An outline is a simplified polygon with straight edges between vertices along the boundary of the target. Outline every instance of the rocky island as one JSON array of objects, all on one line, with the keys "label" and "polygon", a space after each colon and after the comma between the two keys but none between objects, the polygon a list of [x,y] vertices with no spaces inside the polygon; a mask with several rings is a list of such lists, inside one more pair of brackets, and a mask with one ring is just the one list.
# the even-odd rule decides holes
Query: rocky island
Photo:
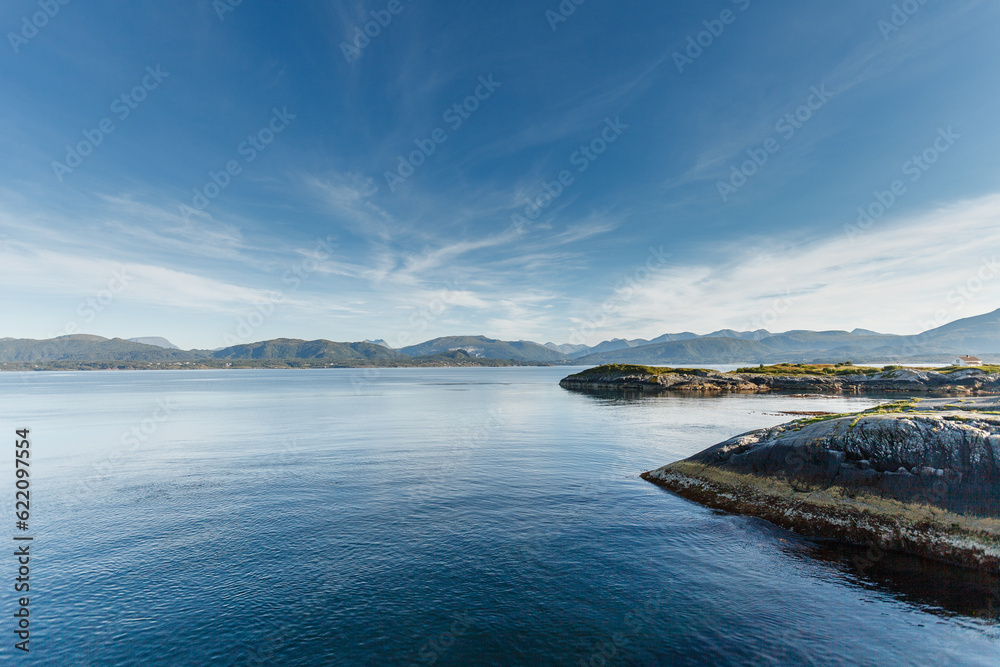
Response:
[{"label": "rocky island", "polygon": [[691,500],[716,509],[759,517],[808,537],[828,538],[881,550],[908,553],[969,568],[1000,573],[1000,398],[970,398],[966,399],[916,399],[887,404],[860,413],[804,419],[734,437],[689,458],[643,474],[643,478]]},{"label": "rocky island", "polygon": [[871,394],[906,393],[910,396],[855,414],[823,414],[739,435],[685,459],[642,474],[643,478],[688,499],[715,509],[758,517],[802,535],[858,545],[878,551],[906,553],[1000,575],[1000,397],[987,395],[1000,393],[1000,369],[992,367],[931,369],[855,367],[851,365],[783,365],[728,372],[636,366],[603,366],[564,378],[560,384],[567,389],[604,392],[618,390],[657,393],[790,392]]},{"label": "rocky island", "polygon": [[675,392],[698,393],[721,393],[730,392],[761,393],[768,392],[873,394],[899,392],[927,394],[960,394],[965,395],[1000,394],[1000,366],[969,368],[952,367],[939,369],[911,368],[889,366],[882,368],[860,367],[845,364],[784,364],[725,372],[702,369],[686,369],[614,364],[596,367],[564,378],[559,384],[566,389],[598,391],[625,390],[656,393]]}]

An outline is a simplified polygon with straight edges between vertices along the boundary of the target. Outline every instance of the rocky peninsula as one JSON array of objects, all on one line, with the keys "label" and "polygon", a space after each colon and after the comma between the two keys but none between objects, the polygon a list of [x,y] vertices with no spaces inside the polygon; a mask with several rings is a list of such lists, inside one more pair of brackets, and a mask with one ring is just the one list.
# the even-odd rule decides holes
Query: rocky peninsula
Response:
[{"label": "rocky peninsula", "polygon": [[643,478],[688,499],[716,509],[758,517],[808,537],[830,539],[879,551],[906,553],[1000,575],[1000,367],[954,368],[857,367],[849,363],[830,365],[786,364],[739,369],[733,372],[624,365],[601,366],[562,379],[561,387],[577,391],[702,395],[742,392],[755,393],[898,394],[902,399],[860,413],[822,414],[739,435],[685,459],[642,474]]},{"label": "rocky peninsula", "polygon": [[761,393],[767,392],[857,394],[880,394],[898,392],[913,394],[968,395],[1000,394],[1000,367],[927,369],[892,366],[881,368],[857,367],[850,364],[824,365],[785,364],[725,372],[701,369],[680,369],[616,364],[596,367],[564,378],[559,384],[566,389],[592,391],[625,390],[652,393],[678,392],[685,393],[724,393],[728,392]]},{"label": "rocky peninsula", "polygon": [[909,553],[973,569],[1000,574],[1000,398],[920,398],[886,404],[861,413],[814,417],[739,435],[691,457],[643,474],[644,478],[686,498],[716,509],[759,517],[808,537],[833,539],[885,551]]}]

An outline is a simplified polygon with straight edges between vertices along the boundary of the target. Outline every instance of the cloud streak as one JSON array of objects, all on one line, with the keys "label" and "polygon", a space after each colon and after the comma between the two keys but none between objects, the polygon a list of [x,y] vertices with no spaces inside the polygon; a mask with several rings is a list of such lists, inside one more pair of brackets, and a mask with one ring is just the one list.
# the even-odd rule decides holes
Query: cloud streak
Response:
[{"label": "cloud streak", "polygon": [[870,328],[893,333],[918,333],[943,309],[947,314],[944,322],[993,310],[1000,301],[1000,278],[987,283],[959,308],[953,293],[979,274],[979,267],[997,259],[1000,246],[1000,194],[952,204],[928,213],[883,223],[853,240],[841,232],[816,240],[801,237],[752,245],[728,244],[714,253],[714,263],[680,264],[667,269],[639,287],[631,300],[621,308],[620,319],[605,334],[655,336],[667,331],[689,329],[703,333],[726,327],[740,329],[757,320],[779,298],[788,298],[793,303],[772,326],[776,330],[807,328],[821,329]]}]

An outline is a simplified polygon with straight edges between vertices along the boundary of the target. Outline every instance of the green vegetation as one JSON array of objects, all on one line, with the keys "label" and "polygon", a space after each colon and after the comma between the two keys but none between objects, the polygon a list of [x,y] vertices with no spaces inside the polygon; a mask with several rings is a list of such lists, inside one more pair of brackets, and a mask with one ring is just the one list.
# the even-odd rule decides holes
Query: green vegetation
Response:
[{"label": "green vegetation", "polygon": [[976,367],[962,366],[952,366],[944,368],[924,369],[919,370],[933,370],[940,373],[948,374],[965,370],[981,370],[988,374],[1000,373],[1000,365],[985,365]]},{"label": "green vegetation", "polygon": [[899,414],[905,412],[911,412],[915,410],[922,399],[918,398],[912,398],[910,399],[897,401],[890,403],[883,404],[856,414],[856,417],[851,424],[849,428],[854,428],[861,419],[867,416],[895,414]]},{"label": "green vegetation", "polygon": [[920,398],[912,398],[904,400],[897,401],[880,405],[862,412],[861,415],[893,414],[911,411],[916,408],[922,399]]},{"label": "green vegetation", "polygon": [[491,366],[550,365],[549,362],[529,359],[521,356],[483,358],[460,349],[415,357],[372,343],[344,343],[322,340],[276,339],[229,347],[217,351],[168,349],[119,339],[105,339],[97,336],[75,335],[45,341],[0,339],[0,371],[119,370],[167,370],[245,368],[345,368],[368,367],[475,366]]},{"label": "green vegetation", "polygon": [[849,416],[856,413],[832,413],[834,414],[822,415],[796,420],[793,422],[796,426],[795,430],[800,430],[804,427],[813,424],[837,419]]},{"label": "green vegetation", "polygon": [[124,362],[153,362],[192,361],[210,357],[207,351],[184,351],[164,348],[117,339],[105,339],[97,336],[81,335],[73,335],[42,341],[19,339],[0,339],[0,363],[44,363],[56,361],[87,363],[115,361]]},{"label": "green vegetation", "polygon": [[837,364],[791,364],[787,363],[755,367],[739,368],[736,373],[752,373],[770,375],[801,375],[838,376],[858,374],[869,375],[880,373],[907,369],[919,371],[931,371],[945,374],[949,374],[960,371],[975,370],[980,370],[988,374],[1000,373],[1000,365],[985,365],[976,367],[960,366],[954,366],[939,368],[896,365],[889,365],[882,367],[861,367],[855,366],[850,362],[842,362]]},{"label": "green vegetation", "polygon": [[[856,375],[874,375],[887,369],[875,367],[864,367],[854,366],[850,361],[837,364],[798,364],[786,363],[764,366],[739,368],[726,374],[750,374],[780,376],[817,376],[822,377]],[[608,364],[595,367],[573,375],[572,377],[582,379],[607,375],[643,375],[656,376],[668,374],[690,374],[707,373],[706,369],[665,367],[625,364]],[[888,370],[901,369],[903,366],[887,367]]]},{"label": "green vegetation", "polygon": [[838,364],[796,364],[786,363],[766,366],[738,368],[736,373],[783,376],[823,376],[872,375],[883,371],[883,368],[869,367],[858,367],[849,362],[845,362]]},{"label": "green vegetation", "polygon": [[[883,367],[855,366],[851,361],[831,364],[784,363],[751,367],[742,367],[726,374],[750,374],[774,376],[817,377],[832,377],[856,375],[872,376],[881,373],[909,369],[921,371],[934,371],[945,374],[972,369],[981,370],[987,373],[1000,373],[1000,366],[930,368],[926,367],[907,367],[900,365],[890,365]],[[705,374],[705,369],[661,367],[627,364],[608,364],[595,367],[576,374],[571,377],[582,379],[610,375],[647,375],[653,377],[668,374]]]},{"label": "green vegetation", "polygon": [[906,412],[911,412],[917,408],[918,404],[922,399],[918,398],[913,398],[879,405],[861,412],[837,413],[800,419],[793,422],[795,432],[809,425],[849,417],[855,417],[848,428],[854,428],[861,419],[867,416],[894,414]]},{"label": "green vegetation", "polygon": [[704,373],[705,369],[655,367],[625,364],[609,364],[596,367],[571,375],[572,378],[583,379],[608,375],[643,375],[656,376],[675,373],[686,374]]},{"label": "green vegetation", "polygon": [[325,358],[301,359],[258,359],[242,358],[220,359],[204,359],[188,361],[72,361],[68,360],[40,362],[0,362],[0,371],[66,371],[89,370],[166,370],[255,369],[313,369],[336,368],[386,368],[409,367],[484,367],[547,366],[551,364],[536,362],[474,358],[463,351],[455,351],[450,353],[412,358],[405,357],[358,359],[349,360]]}]

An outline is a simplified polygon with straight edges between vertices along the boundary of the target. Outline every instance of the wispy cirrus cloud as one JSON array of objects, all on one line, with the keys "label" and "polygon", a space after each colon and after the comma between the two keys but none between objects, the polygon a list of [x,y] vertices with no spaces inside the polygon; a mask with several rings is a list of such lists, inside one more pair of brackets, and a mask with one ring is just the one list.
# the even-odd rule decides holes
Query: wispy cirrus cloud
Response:
[{"label": "wispy cirrus cloud", "polygon": [[[0,251],[5,266],[10,270],[0,275],[0,283],[7,289],[14,290],[28,286],[35,294],[90,296],[118,271],[128,277],[129,288],[121,296],[122,300],[141,302],[145,305],[211,312],[235,312],[240,307],[273,299],[274,290],[251,288],[161,266],[70,254],[32,246],[19,241],[10,241]],[[15,283],[10,276],[17,276]]]},{"label": "wispy cirrus cloud", "polygon": [[[934,54],[954,37],[948,27],[982,5],[984,0],[967,0],[950,4],[945,11],[931,20],[914,20],[890,40],[885,40],[874,22],[858,33],[862,37],[845,53],[829,63],[824,70],[813,70],[795,80],[789,80],[780,95],[772,91],[753,90],[749,84],[734,97],[734,103],[747,104],[753,113],[718,117],[713,125],[717,130],[712,140],[693,156],[693,164],[683,172],[667,176],[662,185],[667,190],[691,183],[728,177],[731,166],[747,160],[746,149],[759,147],[762,142],[776,135],[775,126],[778,120],[801,105],[813,86],[826,86],[837,101],[876,81],[889,81],[889,86],[910,85],[914,80],[925,79],[931,70],[943,66]],[[809,132],[797,132],[793,141],[782,142],[783,157],[794,154],[790,171],[824,142],[841,133],[850,121],[835,121],[828,123],[809,122]],[[872,95],[867,90],[861,97]]]},{"label": "wispy cirrus cloud", "polygon": [[[650,336],[685,328],[704,333],[724,327],[745,328],[781,296],[792,303],[772,325],[777,330],[804,328],[870,328],[892,333],[919,333],[941,310],[948,314],[944,322],[993,310],[1000,304],[1000,275],[983,281],[979,268],[996,265],[1000,243],[1000,194],[940,207],[933,212],[885,222],[853,238],[836,226],[825,239],[801,237],[747,244],[723,244],[713,255],[715,262],[681,263],[667,268],[639,285],[633,297],[622,304],[620,315],[603,335],[637,332]],[[958,298],[961,287],[981,282],[980,289],[969,290],[970,298]]]},{"label": "wispy cirrus cloud", "polygon": [[375,196],[379,190],[372,178],[356,173],[332,173],[322,177],[307,174],[302,178],[308,191],[312,191],[323,203],[337,222],[363,238],[376,239],[384,242],[389,241],[401,231],[399,223],[390,213],[377,203]]}]

